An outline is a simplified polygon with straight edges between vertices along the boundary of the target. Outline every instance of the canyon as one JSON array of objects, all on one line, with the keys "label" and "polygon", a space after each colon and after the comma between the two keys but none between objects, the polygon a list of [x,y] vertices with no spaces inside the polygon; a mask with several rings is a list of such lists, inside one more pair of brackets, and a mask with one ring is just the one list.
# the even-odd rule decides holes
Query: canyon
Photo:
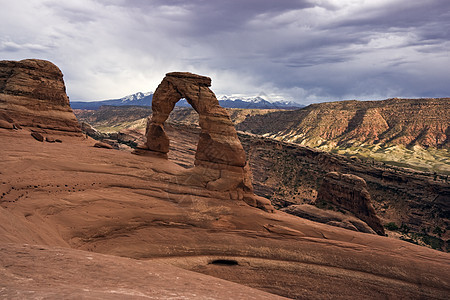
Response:
[{"label": "canyon", "polygon": [[[246,151],[253,177],[253,185],[256,194],[269,199],[276,208],[299,214],[301,209],[301,215],[312,220],[322,220],[326,223],[335,223],[336,214],[343,208],[334,208],[333,218],[322,218],[331,211],[311,214],[314,209],[309,205],[314,203],[325,175],[331,171],[356,175],[366,181],[374,208],[383,225],[391,224],[396,230],[386,232],[390,236],[449,252],[450,226],[450,188],[447,175],[399,167],[379,161],[353,155],[346,155],[254,134],[247,131],[238,131],[238,135]],[[103,131],[111,133],[96,138],[106,138],[112,134],[115,141],[120,140],[119,145],[142,142],[147,119],[140,119],[140,115],[151,114],[151,110],[134,107],[125,108],[111,107],[104,107],[96,111],[74,111],[81,122],[86,121]],[[176,108],[169,116],[166,127],[172,142],[169,157],[184,167],[192,167],[199,133],[198,122],[198,114],[192,109]],[[229,109],[228,111],[234,124],[238,127],[247,120],[277,113],[293,113],[280,111],[262,110]],[[339,225],[344,226],[352,216],[351,211],[343,216],[339,216]]]},{"label": "canyon", "polygon": [[238,130],[250,132],[283,141],[290,142],[350,156],[355,155],[360,158],[371,159],[394,165],[447,175],[450,174],[449,148],[450,124],[450,98],[422,99],[401,99],[396,98],[380,101],[342,101],[313,104],[299,110],[280,112],[281,111],[250,117],[236,125]]}]

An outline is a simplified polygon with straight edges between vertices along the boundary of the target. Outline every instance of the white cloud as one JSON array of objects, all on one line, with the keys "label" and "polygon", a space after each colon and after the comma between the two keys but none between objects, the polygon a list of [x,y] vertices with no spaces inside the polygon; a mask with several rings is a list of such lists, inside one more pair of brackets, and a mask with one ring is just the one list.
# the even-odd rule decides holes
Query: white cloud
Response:
[{"label": "white cloud", "polygon": [[139,91],[155,90],[165,73],[173,71],[189,71],[212,77],[214,91],[218,94],[239,94],[256,95],[264,93],[273,97],[281,96],[304,103],[351,98],[363,99],[402,96],[448,96],[450,75],[444,66],[450,65],[448,53],[450,3],[445,0],[432,0],[416,2],[403,0],[363,1],[320,0],[312,1],[258,1],[254,0],[232,1],[179,1],[175,0],[133,1],[126,0],[104,1],[75,0],[63,1],[35,1],[15,0],[4,3],[0,12],[0,54],[3,59],[41,58],[50,60],[59,66],[65,75],[68,94],[74,100],[91,100],[117,98]]}]

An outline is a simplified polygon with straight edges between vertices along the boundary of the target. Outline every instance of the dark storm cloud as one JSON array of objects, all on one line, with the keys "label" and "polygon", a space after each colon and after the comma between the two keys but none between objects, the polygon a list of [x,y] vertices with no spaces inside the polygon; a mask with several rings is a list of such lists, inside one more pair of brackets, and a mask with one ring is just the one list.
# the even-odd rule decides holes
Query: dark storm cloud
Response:
[{"label": "dark storm cloud", "polygon": [[36,56],[56,62],[63,70],[72,99],[98,99],[122,96],[132,92],[154,90],[166,71],[185,70],[211,76],[216,94],[267,94],[271,97],[280,96],[303,103],[354,98],[365,99],[396,97],[450,96],[449,80],[450,0],[407,1],[403,0],[357,1],[345,0],[278,1],[249,0],[233,1],[201,0],[187,1],[165,0],[60,1],[50,0],[29,2],[19,0],[6,2],[0,16],[0,54],[7,59],[17,59]]}]

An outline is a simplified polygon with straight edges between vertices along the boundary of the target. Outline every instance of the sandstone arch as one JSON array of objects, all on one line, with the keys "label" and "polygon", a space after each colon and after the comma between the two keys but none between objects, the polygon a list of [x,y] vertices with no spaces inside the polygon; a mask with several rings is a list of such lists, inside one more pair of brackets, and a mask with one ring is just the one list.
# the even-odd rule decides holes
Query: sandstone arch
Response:
[{"label": "sandstone arch", "polygon": [[211,81],[210,77],[201,76],[190,73],[174,72],[167,74],[154,93],[152,105],[153,115],[146,134],[147,140],[147,146],[149,150],[164,153],[168,153],[169,149],[169,141],[164,130],[164,123],[175,106],[180,99],[185,98],[187,101],[199,115],[199,123],[201,130],[194,165],[217,164],[221,164],[233,166],[244,167],[246,163],[246,158],[244,150],[238,138],[233,124],[226,110],[220,106],[214,94],[209,88]]},{"label": "sandstone arch", "polygon": [[268,210],[272,210],[269,200],[254,195],[251,180],[250,170],[247,164],[245,152],[238,137],[234,126],[226,110],[220,106],[215,94],[209,88],[211,84],[211,78],[185,72],[173,72],[167,74],[155,91],[152,102],[153,115],[147,127],[145,149],[165,155],[169,152],[169,140],[164,129],[164,124],[175,105],[180,99],[185,98],[188,102],[199,115],[199,124],[201,129],[195,157],[194,168],[190,174],[195,173],[195,176],[190,176],[187,184],[201,185],[211,190],[229,192],[232,199],[245,200],[248,204]]}]

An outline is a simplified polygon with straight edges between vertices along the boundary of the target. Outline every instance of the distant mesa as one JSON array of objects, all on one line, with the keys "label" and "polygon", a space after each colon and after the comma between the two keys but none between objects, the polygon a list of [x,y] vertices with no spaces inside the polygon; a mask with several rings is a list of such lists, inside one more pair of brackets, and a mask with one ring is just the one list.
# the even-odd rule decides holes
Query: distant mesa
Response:
[{"label": "distant mesa", "polygon": [[23,126],[37,132],[44,133],[53,133],[76,136],[81,136],[81,130],[70,106],[63,79],[63,75],[59,68],[49,61],[33,59],[27,59],[20,61],[0,61],[0,116],[2,127],[8,126],[5,122],[12,124],[18,129]]},{"label": "distant mesa", "polygon": [[226,110],[220,106],[215,94],[208,88],[211,84],[211,78],[184,72],[175,72],[167,74],[154,93],[152,105],[153,114],[147,126],[146,137],[146,144],[140,147],[136,153],[145,155],[145,150],[165,155],[169,152],[169,140],[164,129],[164,124],[178,101],[183,98],[187,101],[199,115],[199,124],[201,131],[195,156],[194,169],[189,171],[186,175],[185,181],[187,184],[204,186],[208,189],[218,191],[229,192],[231,198],[243,200],[249,204],[269,211],[273,210],[269,200],[253,195],[250,170],[246,160],[246,156],[233,124]]},{"label": "distant mesa", "polygon": [[441,148],[450,147],[450,98],[401,99],[395,98],[381,101],[343,101],[312,104],[300,110],[273,112],[269,114],[253,116],[238,125],[236,129],[311,147],[318,147],[325,150],[342,147],[364,145],[394,145],[432,147]]}]

